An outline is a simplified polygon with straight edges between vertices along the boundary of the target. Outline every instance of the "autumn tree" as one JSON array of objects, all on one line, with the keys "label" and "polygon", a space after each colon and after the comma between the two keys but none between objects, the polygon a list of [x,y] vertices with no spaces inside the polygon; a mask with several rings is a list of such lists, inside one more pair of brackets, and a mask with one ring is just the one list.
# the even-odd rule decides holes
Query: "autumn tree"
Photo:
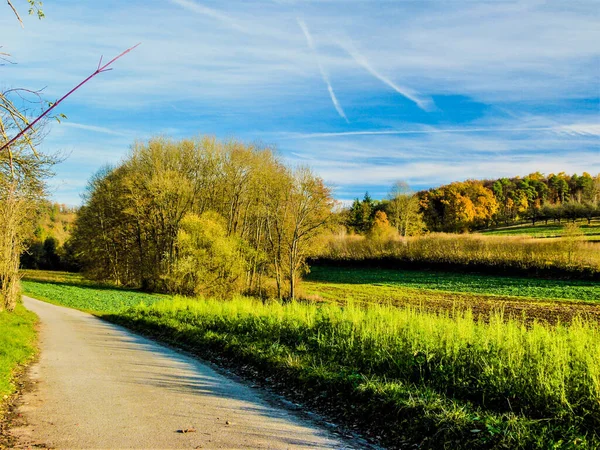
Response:
[{"label": "autumn tree", "polygon": [[287,198],[289,204],[288,215],[282,219],[286,223],[285,228],[284,243],[288,267],[287,273],[290,289],[289,296],[290,300],[295,300],[296,285],[300,271],[304,264],[307,256],[315,249],[311,246],[316,242],[316,238],[331,219],[331,213],[334,203],[329,189],[320,178],[315,176],[308,168],[300,168],[292,173],[292,181]]},{"label": "autumn tree", "polygon": [[389,194],[389,202],[387,205],[387,215],[391,225],[397,229],[399,234],[404,237],[417,235],[421,234],[425,228],[425,224],[423,220],[423,216],[420,210],[421,209],[419,196],[411,190],[407,183],[401,181],[394,184]]},{"label": "autumn tree", "polygon": [[[202,292],[210,294],[223,293],[227,284],[235,291],[249,291],[262,293],[264,277],[272,277],[276,280],[278,296],[283,297],[285,280],[289,282],[289,294],[293,296],[298,275],[316,237],[330,218],[332,202],[329,191],[319,179],[306,170],[289,171],[268,149],[245,145],[236,141],[221,142],[213,138],[205,138],[177,141],[164,138],[151,139],[148,143],[136,143],[127,159],[119,166],[92,180],[89,194],[77,220],[73,241],[86,271],[93,276],[154,291]],[[243,247],[243,265],[233,256]],[[235,267],[243,267],[243,277]],[[201,275],[208,269],[211,275]]]},{"label": "autumn tree", "polygon": [[447,231],[457,231],[462,232],[477,228],[488,226],[498,209],[498,204],[491,190],[485,187],[481,182],[472,181],[458,182],[430,191],[424,195],[421,201],[421,206],[426,219],[434,230]]},{"label": "autumn tree", "polygon": [[368,234],[369,238],[376,243],[380,243],[383,244],[391,240],[398,235],[397,229],[391,225],[387,215],[384,211],[376,211],[372,226]]}]

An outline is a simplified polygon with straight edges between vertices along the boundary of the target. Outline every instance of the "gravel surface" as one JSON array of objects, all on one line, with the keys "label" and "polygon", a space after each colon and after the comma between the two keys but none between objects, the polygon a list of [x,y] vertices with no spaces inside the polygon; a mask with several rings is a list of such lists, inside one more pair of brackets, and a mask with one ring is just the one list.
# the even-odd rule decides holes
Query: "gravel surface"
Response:
[{"label": "gravel surface", "polygon": [[29,377],[33,388],[24,394],[16,411],[21,423],[11,431],[21,448],[250,448],[345,448],[357,448],[361,446],[343,440],[327,429],[269,401],[260,391],[225,376],[202,362],[79,311],[53,305],[24,297],[24,305],[40,317],[40,359],[30,368]]}]

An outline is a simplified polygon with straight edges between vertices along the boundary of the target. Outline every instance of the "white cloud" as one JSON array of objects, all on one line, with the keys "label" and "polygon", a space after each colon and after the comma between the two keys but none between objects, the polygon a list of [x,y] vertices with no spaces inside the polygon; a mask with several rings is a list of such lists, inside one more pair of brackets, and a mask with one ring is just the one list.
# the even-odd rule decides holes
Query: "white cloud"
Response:
[{"label": "white cloud", "polygon": [[556,131],[565,133],[570,134],[581,135],[600,136],[600,123],[577,123],[579,124],[574,124],[558,126],[556,127]]}]

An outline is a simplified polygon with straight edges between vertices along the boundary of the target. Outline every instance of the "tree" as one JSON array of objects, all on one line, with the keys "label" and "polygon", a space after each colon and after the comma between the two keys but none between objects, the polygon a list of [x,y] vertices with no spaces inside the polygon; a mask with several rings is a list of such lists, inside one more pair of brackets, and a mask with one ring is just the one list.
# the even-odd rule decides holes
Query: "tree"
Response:
[{"label": "tree", "polygon": [[[29,7],[28,11],[29,15],[36,15],[40,19],[44,18],[44,14],[42,8],[41,10],[42,5],[42,1],[38,0],[27,0]],[[19,22],[23,27],[23,22],[19,14],[18,9],[14,5],[12,0],[7,0],[7,4],[11,9]]]},{"label": "tree", "polygon": [[[0,93],[0,209],[5,213],[1,216],[3,221],[0,231],[0,254],[2,258],[0,265],[0,309],[14,309],[18,295],[18,268],[20,256],[24,249],[24,245],[32,231],[28,221],[38,200],[44,197],[44,180],[50,173],[50,169],[57,159],[37,152],[36,146],[44,120],[54,108],[84,84],[100,73],[105,72],[112,63],[133,49],[132,47],[102,66],[99,64],[97,69],[82,82],[34,118],[27,115],[27,111],[20,108],[11,100],[11,94],[21,98],[26,94],[32,94],[39,104],[43,104],[39,92],[23,89],[12,89]],[[42,2],[35,0],[28,0],[30,14],[36,13],[41,19],[44,15],[40,8]],[[12,1],[7,1],[22,26],[22,21]],[[0,54],[1,58],[6,59],[7,54]],[[57,119],[65,115],[58,114]]]},{"label": "tree", "polygon": [[[92,180],[73,233],[72,244],[87,273],[97,278],[155,291],[208,292],[209,287],[199,282],[202,267],[191,264],[195,255],[205,261],[204,265],[221,274],[218,278],[207,277],[224,293],[224,284],[213,280],[230,280],[234,291],[252,291],[263,295],[263,278],[274,277],[278,295],[283,298],[284,282],[289,281],[291,295],[295,296],[295,283],[315,240],[329,220],[333,203],[330,193],[321,180],[305,169],[289,170],[269,150],[232,141],[222,142],[206,137],[198,139],[178,141],[162,138],[135,144],[129,157],[119,166],[105,171]],[[230,276],[216,261],[233,261],[218,251],[237,241],[244,249],[244,276]],[[175,282],[179,273],[189,280],[181,285]]]},{"label": "tree", "polygon": [[319,235],[332,219],[332,210],[334,203],[329,189],[324,185],[323,180],[313,175],[309,168],[300,168],[290,173],[289,177],[281,177],[277,187],[277,194],[273,196],[273,202],[270,209],[268,224],[268,234],[274,250],[274,260],[278,289],[278,296],[282,298],[281,280],[282,271],[289,282],[289,299],[294,300],[299,273],[304,266],[307,257],[313,249],[312,245],[316,242]]},{"label": "tree", "polygon": [[371,227],[374,211],[375,203],[367,191],[362,201],[355,199],[350,209],[349,215],[350,217],[349,227],[356,233],[367,233]]},{"label": "tree", "polygon": [[388,217],[392,226],[396,228],[402,237],[412,236],[421,234],[425,228],[425,224],[423,220],[423,215],[420,210],[421,208],[419,197],[412,191],[407,183],[399,180],[392,188],[389,194]]},{"label": "tree", "polygon": [[[18,272],[20,256],[26,248],[25,244],[33,233],[31,217],[35,215],[40,199],[44,197],[45,189],[44,181],[51,173],[51,167],[57,161],[53,157],[38,153],[35,147],[40,137],[40,129],[36,128],[26,137],[18,140],[6,151],[0,151],[0,310],[6,309],[13,310],[19,293]],[[9,133],[22,129],[24,123],[28,123],[28,118],[13,105],[3,94],[0,98],[0,148],[9,140]]]},{"label": "tree", "polygon": [[388,219],[387,214],[383,211],[377,211],[375,214],[374,221],[368,236],[371,240],[376,242],[383,243],[392,239],[397,235],[397,229],[391,225]]}]

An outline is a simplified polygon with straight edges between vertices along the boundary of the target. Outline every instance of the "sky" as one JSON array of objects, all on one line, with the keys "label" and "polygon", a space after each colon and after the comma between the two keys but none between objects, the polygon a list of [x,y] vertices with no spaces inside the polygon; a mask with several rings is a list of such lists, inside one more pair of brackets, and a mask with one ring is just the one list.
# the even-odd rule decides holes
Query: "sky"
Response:
[{"label": "sky", "polygon": [[[22,29],[7,6],[0,7],[0,44],[16,64],[0,65],[0,89],[16,88],[41,89],[46,100],[54,101],[94,71],[102,54],[105,61],[140,41],[140,46],[114,64],[114,70],[97,76],[58,107],[69,119],[50,125],[40,150],[64,155],[49,183],[52,200],[78,206],[89,178],[104,165],[120,163],[133,143],[157,136],[180,138],[209,135],[275,147],[284,161],[293,166],[308,165],[332,187],[336,198],[345,202],[369,192],[373,198],[384,198],[395,181],[404,180],[416,191],[459,180],[518,176],[534,172],[600,173],[600,5],[597,1],[353,0],[174,0],[114,1],[48,0],[44,4],[45,20],[25,16]],[[26,0],[12,0],[26,16]]]}]

